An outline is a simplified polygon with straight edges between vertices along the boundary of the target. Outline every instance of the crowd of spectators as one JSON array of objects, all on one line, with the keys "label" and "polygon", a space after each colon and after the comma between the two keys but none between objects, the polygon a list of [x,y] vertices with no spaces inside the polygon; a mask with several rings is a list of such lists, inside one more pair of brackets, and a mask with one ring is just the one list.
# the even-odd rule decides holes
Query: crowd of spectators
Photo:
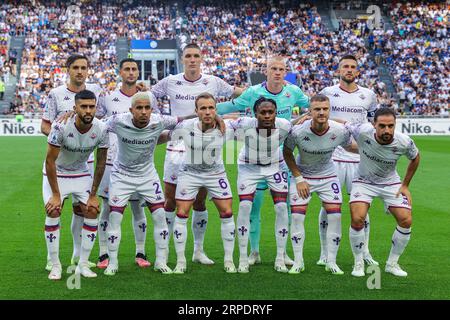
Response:
[{"label": "crowd of spectators", "polygon": [[[336,75],[339,57],[348,53],[356,55],[360,63],[360,76],[357,84],[373,89],[377,93],[380,106],[390,106],[402,112],[409,111],[418,114],[435,114],[443,111],[438,106],[449,105],[449,76],[447,24],[448,7],[444,5],[420,4],[393,4],[391,12],[394,30],[386,31],[382,28],[371,31],[363,20],[339,20],[339,31],[330,31],[325,28],[315,6],[306,3],[296,4],[281,0],[277,6],[258,1],[246,2],[231,0],[218,4],[210,4],[197,1],[185,2],[176,15],[173,7],[156,0],[144,3],[135,0],[97,1],[84,1],[78,4],[81,12],[74,10],[70,3],[45,0],[26,1],[8,0],[0,6],[0,70],[5,75],[5,70],[14,75],[15,52],[5,53],[4,35],[25,35],[25,45],[16,95],[12,108],[15,112],[41,113],[49,90],[68,81],[64,63],[69,54],[76,52],[89,56],[92,66],[87,82],[100,83],[107,91],[117,86],[115,42],[119,36],[131,39],[172,39],[178,36],[183,41],[195,42],[201,46],[205,59],[203,72],[217,75],[231,84],[242,86],[248,86],[248,71],[263,71],[267,57],[273,54],[285,55],[289,62],[289,72],[297,74],[297,82],[306,93],[310,95],[338,82]],[[388,95],[385,84],[379,79],[378,68],[381,58],[386,61],[393,76],[399,101]],[[351,6],[360,6],[359,1],[353,1]]]},{"label": "crowd of spectators", "polygon": [[359,58],[361,75],[358,81],[360,85],[368,87],[376,91],[382,104],[391,105],[394,100],[388,97],[385,86],[379,78],[377,65],[365,46],[364,35],[354,21],[342,22],[340,30],[334,32],[326,31],[315,6],[304,3],[290,8],[286,6],[281,7],[263,6],[257,2],[250,3],[218,6],[208,6],[191,4],[186,7],[186,20],[181,32],[189,35],[192,40],[201,46],[205,59],[205,72],[215,74],[236,85],[246,85],[248,70],[263,70],[267,57],[272,54],[281,54],[288,58],[290,71],[297,74],[298,82],[307,94],[317,93],[325,86],[333,85],[338,81],[335,75],[339,58],[342,54],[351,53]]},{"label": "crowd of spectators", "polygon": [[394,29],[386,32],[380,30],[375,37],[376,46],[380,49],[394,79],[395,88],[399,98],[399,109],[418,115],[432,115],[447,114],[450,104],[450,53],[449,49],[450,39],[448,30],[450,11],[450,5],[445,3],[427,3],[408,2],[393,4],[390,13]]},{"label": "crowd of spectators", "polygon": [[77,3],[78,8],[69,3],[50,1],[44,1],[22,2],[18,4],[7,3],[1,7],[6,13],[6,19],[12,25],[10,33],[16,35],[25,35],[25,44],[16,95],[11,108],[16,111],[35,113],[41,112],[47,96],[50,89],[67,82],[67,71],[65,67],[65,61],[70,54],[75,52],[89,56],[91,67],[87,82],[98,83],[107,90],[113,89],[117,86],[116,79],[116,41],[118,37],[128,37],[128,39],[169,39],[175,36],[171,21],[166,9],[160,4],[153,6],[149,4],[141,5],[136,1],[117,1],[106,4],[96,1],[81,3]]}]

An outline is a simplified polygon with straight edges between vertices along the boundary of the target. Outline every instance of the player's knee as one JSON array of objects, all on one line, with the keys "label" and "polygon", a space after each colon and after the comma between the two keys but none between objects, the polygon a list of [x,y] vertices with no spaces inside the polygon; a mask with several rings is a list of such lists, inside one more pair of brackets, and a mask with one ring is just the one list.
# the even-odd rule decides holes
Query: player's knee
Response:
[{"label": "player's knee", "polygon": [[410,228],[412,224],[412,217],[413,216],[409,215],[405,217],[399,221],[399,226],[403,228]]},{"label": "player's knee", "polygon": [[59,210],[52,210],[51,212],[47,212],[47,216],[51,218],[57,218],[61,216],[61,211]]},{"label": "player's knee", "polygon": [[359,216],[355,216],[357,217],[352,216],[351,226],[354,230],[358,230],[358,231],[364,228],[365,224],[364,225],[365,219],[366,218]]},{"label": "player's knee", "polygon": [[219,212],[220,218],[231,218],[233,215],[232,211],[230,209],[229,211],[227,210],[228,211]]},{"label": "player's knee", "polygon": [[76,215],[84,217],[85,208],[84,206],[80,204],[77,204],[72,206],[73,210],[73,213]]},{"label": "player's knee", "polygon": [[196,199],[193,204],[193,209],[196,211],[206,211],[206,207],[205,200],[203,199]]},{"label": "player's knee", "polygon": [[86,215],[85,216],[86,218],[91,219],[96,219],[98,215],[98,213],[97,209],[90,207],[87,211]]},{"label": "player's knee", "polygon": [[178,209],[176,215],[178,218],[185,219],[189,218],[189,213],[182,209]]},{"label": "player's knee", "polygon": [[176,202],[174,200],[170,199],[168,199],[166,198],[164,206],[165,211],[175,211],[176,207]]}]

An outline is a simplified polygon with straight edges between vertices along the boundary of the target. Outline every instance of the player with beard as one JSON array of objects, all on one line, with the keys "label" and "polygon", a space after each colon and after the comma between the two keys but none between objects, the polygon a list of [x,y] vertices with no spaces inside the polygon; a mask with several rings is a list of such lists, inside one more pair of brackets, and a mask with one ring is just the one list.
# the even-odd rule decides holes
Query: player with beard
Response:
[{"label": "player with beard", "polygon": [[[70,194],[78,204],[83,216],[83,225],[81,236],[80,260],[75,272],[85,277],[96,277],[97,275],[89,269],[88,258],[95,242],[98,221],[97,216],[99,209],[98,199],[96,197],[97,190],[103,175],[106,161],[106,157],[109,140],[107,129],[105,124],[95,118],[96,104],[96,97],[94,93],[85,89],[75,95],[75,108],[76,116],[66,124],[54,122],[48,135],[48,146],[43,183],[43,197],[47,216],[45,222],[45,237],[48,253],[51,260],[50,280],[61,280],[62,267],[59,258],[60,226],[60,217],[64,201]],[[88,156],[97,148],[97,162],[93,182],[87,162]]]}]

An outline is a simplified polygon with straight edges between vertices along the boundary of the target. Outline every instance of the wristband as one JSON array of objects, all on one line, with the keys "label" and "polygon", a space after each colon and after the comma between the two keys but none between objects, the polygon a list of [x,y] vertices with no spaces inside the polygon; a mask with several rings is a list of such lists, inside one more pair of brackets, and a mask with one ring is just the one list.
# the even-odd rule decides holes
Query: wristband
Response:
[{"label": "wristband", "polygon": [[295,177],[295,180],[296,184],[304,182],[306,180],[302,177],[304,176],[298,175],[300,176]]}]

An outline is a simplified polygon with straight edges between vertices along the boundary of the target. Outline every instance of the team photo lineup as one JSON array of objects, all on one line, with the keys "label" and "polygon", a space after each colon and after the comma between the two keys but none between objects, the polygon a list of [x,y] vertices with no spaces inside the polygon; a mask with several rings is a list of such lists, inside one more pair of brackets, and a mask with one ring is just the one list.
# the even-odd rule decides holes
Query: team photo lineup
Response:
[{"label": "team photo lineup", "polygon": [[[267,57],[267,82],[244,90],[232,86],[217,77],[201,74],[201,49],[195,44],[188,44],[183,51],[184,73],[164,78],[149,91],[137,87],[138,63],[130,57],[120,62],[121,88],[103,96],[99,86],[85,84],[89,62],[86,56],[74,55],[67,60],[69,83],[50,92],[42,120],[42,133],[48,133],[48,148],[44,172],[43,193],[46,212],[45,235],[48,252],[47,268],[51,280],[61,280],[62,268],[59,258],[59,218],[63,202],[70,194],[73,198],[73,217],[71,229],[74,242],[72,263],[77,263],[76,272],[85,277],[98,276],[90,268],[96,266],[104,270],[105,275],[114,276],[119,270],[118,252],[121,239],[121,221],[128,202],[133,203],[133,223],[139,228],[147,228],[143,206],[148,207],[152,221],[156,255],[154,269],[165,274],[184,274],[187,270],[185,251],[187,236],[187,220],[193,207],[192,227],[195,247],[192,261],[204,264],[213,264],[203,249],[203,240],[209,213],[204,208],[208,194],[219,212],[224,253],[224,268],[227,273],[247,273],[260,258],[257,250],[247,251],[252,227],[257,228],[261,207],[253,208],[255,196],[270,188],[276,214],[275,233],[277,249],[274,265],[275,271],[297,274],[303,271],[304,220],[311,194],[316,192],[322,201],[321,220],[328,225],[321,233],[321,255],[317,263],[333,274],[345,274],[336,263],[341,236],[341,186],[345,185],[350,194],[351,214],[350,242],[355,261],[351,274],[356,277],[364,276],[364,264],[379,264],[371,257],[368,246],[368,210],[373,198],[380,197],[397,222],[385,271],[404,278],[408,274],[397,263],[411,236],[411,196],[408,187],[419,164],[419,152],[411,138],[395,131],[396,114],[391,108],[376,108],[376,94],[354,83],[358,73],[358,60],[352,55],[342,56],[339,64],[340,82],[309,98],[297,86],[285,82],[286,59],[279,56]],[[239,211],[235,222],[232,210],[233,195],[223,166],[222,147],[225,141],[234,137],[245,141],[238,162]],[[159,180],[153,161],[153,153],[157,144],[169,141],[164,166],[164,189]],[[172,95],[171,117],[152,112],[156,97]],[[396,171],[397,159],[404,156],[411,160],[403,182]],[[136,237],[136,263],[142,267],[150,266],[143,248]],[[170,238],[174,241],[177,262],[173,271],[167,264]],[[250,107],[251,115],[223,121],[219,115],[245,110]],[[88,260],[98,233],[100,255],[97,265]],[[290,121],[294,105],[309,110],[303,119]],[[237,236],[239,247],[239,261],[237,269],[232,257]],[[178,103],[175,94],[188,94],[196,100]],[[75,115],[64,122],[56,120],[58,116],[73,109]],[[330,114],[330,102],[343,107],[339,114]],[[216,96],[237,96],[233,100],[217,104]],[[285,253],[288,241],[292,244],[294,260]],[[97,149],[97,162],[94,167],[92,156]],[[299,152],[296,160],[292,152],[297,148]],[[103,199],[101,209],[96,193]],[[65,99],[69,91],[74,100]],[[96,119],[106,117],[106,123]]]},{"label": "team photo lineup", "polygon": [[[0,171],[5,191],[0,196],[4,235],[0,272],[5,275],[3,299],[173,299],[292,300],[317,299],[449,299],[444,268],[448,263],[448,211],[445,206],[450,178],[448,169],[450,125],[450,39],[447,34],[450,4],[437,1],[401,0],[390,3],[353,0],[313,1],[281,0],[220,3],[214,0],[149,1],[123,0],[81,0],[63,4],[53,0],[7,1],[0,5],[0,148],[5,150]],[[19,255],[25,258],[15,274],[12,270]]]}]

